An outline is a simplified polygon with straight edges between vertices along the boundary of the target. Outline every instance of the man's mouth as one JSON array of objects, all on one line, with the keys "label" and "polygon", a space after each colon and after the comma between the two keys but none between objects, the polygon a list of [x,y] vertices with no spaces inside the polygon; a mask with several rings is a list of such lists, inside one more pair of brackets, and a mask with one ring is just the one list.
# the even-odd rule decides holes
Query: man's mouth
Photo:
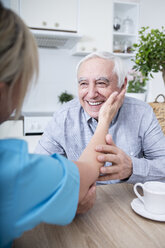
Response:
[{"label": "man's mouth", "polygon": [[88,101],[88,104],[92,106],[96,106],[102,104],[104,102],[102,101],[96,102],[92,102]]}]

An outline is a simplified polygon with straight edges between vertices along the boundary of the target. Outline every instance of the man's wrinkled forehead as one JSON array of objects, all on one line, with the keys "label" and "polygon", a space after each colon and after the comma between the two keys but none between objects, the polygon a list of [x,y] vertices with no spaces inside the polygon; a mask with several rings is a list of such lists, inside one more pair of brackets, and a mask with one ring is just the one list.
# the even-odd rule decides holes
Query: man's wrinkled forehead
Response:
[{"label": "man's wrinkled forehead", "polygon": [[[85,79],[84,80],[90,75],[88,74],[86,76],[86,73],[89,73],[96,78],[94,79],[97,80],[102,79],[104,80],[105,78],[105,81],[111,80],[114,75],[114,61],[112,61],[105,59],[97,57],[93,57],[95,58],[89,58],[89,59],[82,62],[79,66],[77,72],[77,77],[79,82],[80,78],[81,80]],[[96,62],[96,67],[98,66],[102,66],[102,71],[98,70],[100,71],[98,73],[97,67],[95,70],[95,64]],[[107,71],[105,68],[107,67],[108,68]],[[106,72],[104,71],[106,70]]]}]

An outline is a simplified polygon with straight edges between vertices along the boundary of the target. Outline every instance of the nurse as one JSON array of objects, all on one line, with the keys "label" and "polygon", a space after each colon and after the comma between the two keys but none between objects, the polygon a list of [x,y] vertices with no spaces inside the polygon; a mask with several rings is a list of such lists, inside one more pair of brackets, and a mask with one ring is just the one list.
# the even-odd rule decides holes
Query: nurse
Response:
[{"label": "nurse", "polygon": [[[61,156],[56,154],[49,156],[44,155],[28,154],[28,149],[26,141],[15,139],[4,139],[0,140],[0,247],[11,247],[13,240],[22,235],[24,231],[31,229],[42,222],[60,225],[65,225],[71,222],[75,216],[78,205],[86,195],[90,187],[98,179],[100,167],[104,164],[97,161],[96,157],[99,153],[94,150],[98,144],[105,144],[105,139],[109,125],[116,111],[121,106],[125,93],[124,89],[120,94],[114,92],[100,110],[98,126],[94,135],[89,144],[80,157],[78,161],[72,162]],[[36,44],[33,37],[24,23],[15,13],[10,10],[3,7],[0,2],[0,123],[5,122],[14,111],[16,118],[18,118],[24,98],[32,80],[37,75],[38,69],[38,57]]]}]

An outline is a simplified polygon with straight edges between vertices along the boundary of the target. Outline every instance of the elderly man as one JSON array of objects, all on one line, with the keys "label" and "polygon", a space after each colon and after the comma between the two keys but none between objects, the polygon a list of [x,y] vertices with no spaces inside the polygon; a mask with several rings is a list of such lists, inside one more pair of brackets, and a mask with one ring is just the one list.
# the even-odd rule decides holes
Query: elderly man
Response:
[{"label": "elderly man", "polygon": [[[46,154],[58,153],[63,155],[72,160],[77,160],[81,153],[88,143],[95,131],[97,124],[98,114],[102,105],[107,99],[112,92],[116,91],[120,92],[122,88],[126,86],[125,68],[122,60],[107,52],[100,53],[92,53],[81,60],[77,68],[78,91],[79,99],[75,99],[64,105],[59,111],[55,112],[53,119],[48,125],[36,148],[36,152]],[[106,137],[107,145],[101,145],[95,148],[103,154],[98,156],[98,160],[106,162],[106,166],[101,168],[101,175],[98,183],[105,184],[115,183],[125,181],[129,183],[143,182],[150,180],[165,180],[165,137],[162,132],[160,127],[151,107],[147,103],[131,98],[125,97],[123,104],[115,116],[109,128],[109,135]],[[93,187],[91,196],[95,191]],[[86,198],[91,198],[90,195]]]}]

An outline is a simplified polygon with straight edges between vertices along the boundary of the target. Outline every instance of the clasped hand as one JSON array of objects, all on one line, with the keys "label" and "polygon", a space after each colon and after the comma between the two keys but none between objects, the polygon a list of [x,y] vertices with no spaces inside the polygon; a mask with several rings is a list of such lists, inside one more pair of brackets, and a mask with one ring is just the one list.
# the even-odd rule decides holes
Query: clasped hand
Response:
[{"label": "clasped hand", "polygon": [[100,145],[96,147],[96,151],[103,153],[101,155],[99,154],[97,158],[100,162],[111,162],[112,164],[111,166],[103,167],[100,168],[100,173],[105,175],[99,177],[98,181],[111,180],[115,180],[119,179],[121,180],[126,179],[130,177],[132,173],[132,161],[130,157],[123,151],[115,145],[110,134],[107,134],[106,137],[106,145]]}]

